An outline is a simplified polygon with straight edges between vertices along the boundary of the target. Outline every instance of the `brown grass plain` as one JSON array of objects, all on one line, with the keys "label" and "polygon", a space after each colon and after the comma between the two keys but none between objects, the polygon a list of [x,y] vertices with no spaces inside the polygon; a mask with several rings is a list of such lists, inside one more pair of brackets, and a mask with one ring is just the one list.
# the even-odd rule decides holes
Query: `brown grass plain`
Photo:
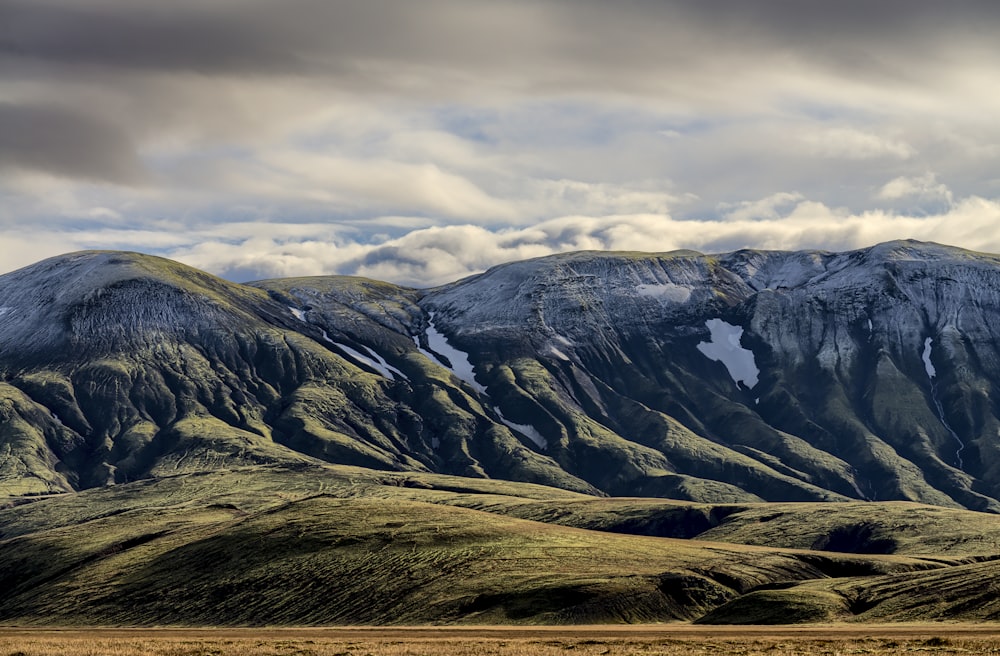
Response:
[{"label": "brown grass plain", "polygon": [[1000,625],[982,624],[830,625],[792,626],[732,626],[714,627],[673,624],[668,625],[541,627],[405,627],[193,629],[64,629],[0,628],[0,656],[443,656],[551,656],[572,654],[582,656],[691,656],[707,654],[751,656],[820,655],[831,656],[901,654],[1000,654]]}]

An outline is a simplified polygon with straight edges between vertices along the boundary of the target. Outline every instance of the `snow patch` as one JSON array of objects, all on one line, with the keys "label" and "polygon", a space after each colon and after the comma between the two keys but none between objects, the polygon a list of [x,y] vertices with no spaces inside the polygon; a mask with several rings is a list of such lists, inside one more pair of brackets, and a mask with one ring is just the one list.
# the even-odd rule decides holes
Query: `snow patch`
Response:
[{"label": "snow patch", "polygon": [[925,370],[929,378],[933,378],[936,377],[936,369],[931,361],[931,357],[933,338],[927,337],[924,343],[924,347],[922,357],[924,364]]},{"label": "snow patch", "polygon": [[410,379],[401,370],[391,365],[379,354],[373,350],[371,351],[379,365],[380,365],[390,372],[403,379],[408,381]]},{"label": "snow patch", "polygon": [[566,337],[562,335],[558,334],[554,334],[553,339],[558,342],[567,347],[573,348],[576,344]]},{"label": "snow patch", "polygon": [[7,306],[3,306],[5,307],[0,307],[0,317],[2,317],[8,313],[9,312],[13,312],[14,308]]},{"label": "snow patch", "polygon": [[424,350],[416,339],[419,350],[427,356],[448,368],[461,380],[467,383],[480,394],[487,394],[487,389],[476,381],[473,366],[469,360],[467,353],[460,351],[449,344],[445,336],[434,327],[434,314],[429,312],[429,321],[426,333],[428,345],[432,351],[445,357],[451,363],[450,367],[433,353]]},{"label": "snow patch", "polygon": [[53,421],[59,425],[64,427],[64,424],[57,414],[55,412],[51,412],[50,414]]},{"label": "snow patch", "polygon": [[435,449],[439,448],[441,446],[441,442],[440,439],[436,437],[432,437],[431,440],[431,447]]},{"label": "snow patch", "polygon": [[347,345],[335,341],[331,339],[325,329],[322,333],[323,339],[346,352],[351,358],[358,362],[365,364],[379,372],[382,376],[391,380],[396,380],[396,375],[405,380],[409,380],[401,371],[389,364],[377,353],[372,351],[376,359],[374,359]]},{"label": "snow patch", "polygon": [[550,345],[548,348],[548,352],[555,357],[561,360],[566,361],[570,361],[570,358],[564,353],[560,350],[555,347]]},{"label": "snow patch", "polygon": [[299,321],[306,322],[305,312],[295,307],[287,306],[290,311]]},{"label": "snow patch", "polygon": [[721,361],[736,384],[743,382],[748,388],[752,388],[758,383],[760,371],[755,362],[753,352],[740,346],[740,340],[744,331],[741,327],[730,324],[720,319],[709,319],[705,324],[711,334],[711,341],[699,343],[696,348],[712,361]]},{"label": "snow patch", "polygon": [[525,424],[518,424],[506,419],[502,413],[499,407],[494,407],[494,410],[501,422],[509,428],[518,432],[529,438],[535,444],[542,449],[547,449],[547,440],[535,427]]},{"label": "snow patch", "polygon": [[667,283],[661,284],[641,284],[637,286],[637,291],[640,296],[648,297],[680,303],[683,303],[690,299],[691,293],[691,289],[688,287]]},{"label": "snow patch", "polygon": [[[551,343],[546,345],[546,352],[551,355],[563,361],[570,361],[570,359],[565,352],[553,344]],[[551,342],[555,342],[563,346],[571,349],[575,347],[575,343],[564,336],[557,333],[552,335]]]}]

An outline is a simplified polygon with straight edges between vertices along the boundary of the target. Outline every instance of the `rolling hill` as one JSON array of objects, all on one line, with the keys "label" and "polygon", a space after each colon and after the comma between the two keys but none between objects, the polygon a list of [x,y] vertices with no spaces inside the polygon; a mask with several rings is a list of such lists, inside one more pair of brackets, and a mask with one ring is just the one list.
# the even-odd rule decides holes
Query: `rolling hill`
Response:
[{"label": "rolling hill", "polygon": [[[605,623],[695,620],[765,590],[797,583],[852,586],[906,582],[966,572],[979,559],[960,552],[948,556],[860,555],[624,534],[573,527],[622,510],[599,506],[577,508],[577,521],[560,524],[514,518],[518,504],[572,505],[593,503],[587,496],[534,485],[423,474],[391,474],[340,466],[261,466],[174,476],[54,496],[0,510],[0,623],[24,625],[251,625],[497,623]],[[975,521],[1000,532],[1000,517],[955,510],[954,523]],[[679,508],[678,502],[634,500],[647,515]],[[480,504],[495,504],[493,511],[471,509]]]}]

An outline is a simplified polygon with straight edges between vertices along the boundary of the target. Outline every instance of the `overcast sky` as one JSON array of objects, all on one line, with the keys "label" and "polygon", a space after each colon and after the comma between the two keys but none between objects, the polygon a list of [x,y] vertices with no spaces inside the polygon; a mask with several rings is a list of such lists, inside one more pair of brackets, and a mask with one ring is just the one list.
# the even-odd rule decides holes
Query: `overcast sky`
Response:
[{"label": "overcast sky", "polygon": [[448,281],[505,261],[576,249],[724,251],[743,247],[844,249],[909,237],[1000,253],[1000,3],[931,0],[617,0],[0,0],[0,272],[56,254],[95,247],[163,254],[235,280],[336,273],[360,274],[423,287]]}]

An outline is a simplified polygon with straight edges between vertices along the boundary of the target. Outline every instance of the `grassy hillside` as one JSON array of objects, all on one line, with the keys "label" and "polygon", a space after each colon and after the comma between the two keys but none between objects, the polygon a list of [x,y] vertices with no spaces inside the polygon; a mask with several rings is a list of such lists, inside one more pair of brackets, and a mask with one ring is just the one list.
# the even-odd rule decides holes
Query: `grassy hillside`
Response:
[{"label": "grassy hillside", "polygon": [[772,590],[759,590],[734,599],[700,618],[699,622],[709,624],[777,624],[793,622],[916,622],[939,621],[992,622],[1000,620],[1000,590],[995,582],[1000,574],[1000,562],[992,560],[922,572],[839,580],[816,580]]},{"label": "grassy hillside", "polygon": [[571,510],[561,517],[628,519],[629,512],[648,515],[653,508],[690,512],[691,506],[647,500],[605,500],[541,486],[424,474],[386,473],[347,467],[304,465],[296,467],[257,467],[178,476],[50,497],[0,509],[0,622],[55,625],[259,625],[467,623],[603,623],[693,620],[752,595],[800,582],[829,586],[822,591],[831,600],[865,581],[908,581],[910,577],[959,571],[957,560],[827,553],[611,533],[512,517],[517,508],[554,513],[559,506]]},{"label": "grassy hillside", "polygon": [[441,502],[527,519],[608,532],[682,538],[793,549],[807,549],[860,554],[895,554],[955,558],[986,556],[1000,553],[1000,515],[904,502],[777,503],[729,504],[718,505],[645,498],[598,498],[582,496],[563,500],[529,499],[511,497],[474,495],[441,498]]}]

